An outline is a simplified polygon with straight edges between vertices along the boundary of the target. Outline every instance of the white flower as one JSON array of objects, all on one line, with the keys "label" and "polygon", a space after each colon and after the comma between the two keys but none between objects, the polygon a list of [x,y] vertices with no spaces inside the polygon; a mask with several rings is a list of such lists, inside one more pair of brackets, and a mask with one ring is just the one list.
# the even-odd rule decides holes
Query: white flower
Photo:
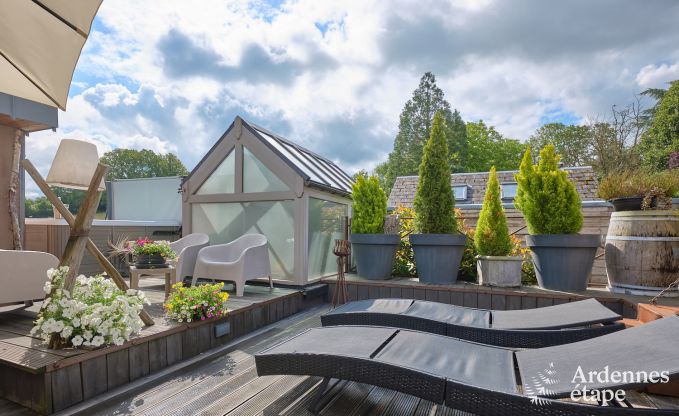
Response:
[{"label": "white flower", "polygon": [[126,292],[127,295],[130,296],[135,296],[137,294],[137,290],[135,289],[128,289]]},{"label": "white flower", "polygon": [[50,293],[52,289],[52,285],[50,281],[46,281],[48,282],[45,282],[43,289],[46,294],[48,294]]},{"label": "white flower", "polygon": [[125,339],[121,337],[114,337],[113,339],[113,343],[116,345],[122,345],[125,341]]},{"label": "white flower", "polygon": [[86,330],[85,332],[84,330],[83,337],[88,341],[92,339],[93,335],[92,331],[88,330]]},{"label": "white flower", "polygon": [[101,346],[105,341],[104,337],[99,335],[97,335],[92,339],[91,344],[96,347]]},{"label": "white flower", "polygon": [[80,318],[76,317],[74,318],[73,318],[71,322],[73,326],[74,327],[76,328],[80,326],[81,324]]},{"label": "white flower", "polygon": [[61,336],[62,338],[67,339],[71,336],[73,332],[73,328],[70,326],[65,326],[61,332]]},{"label": "white flower", "polygon": [[84,340],[82,336],[78,335],[76,335],[71,341],[72,345],[76,347],[77,347],[83,344]]},{"label": "white flower", "polygon": [[54,304],[49,304],[47,308],[47,311],[53,313],[57,311],[58,310],[58,306]]}]

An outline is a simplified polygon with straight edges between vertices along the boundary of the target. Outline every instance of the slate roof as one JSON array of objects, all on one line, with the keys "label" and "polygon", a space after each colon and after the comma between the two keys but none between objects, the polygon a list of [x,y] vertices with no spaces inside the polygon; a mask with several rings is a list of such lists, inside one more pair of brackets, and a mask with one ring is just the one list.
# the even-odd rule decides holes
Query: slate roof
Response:
[{"label": "slate roof", "polygon": [[[488,176],[488,172],[481,172],[477,173],[457,173],[451,175],[451,186],[468,185],[466,200],[456,200],[456,204],[479,204],[483,203]],[[568,167],[564,168],[569,174],[569,178],[573,181],[580,196],[583,201],[600,200],[597,196],[598,182],[591,166],[583,167]],[[388,206],[394,208],[398,206],[412,207],[413,202],[418,182],[418,176],[402,176],[397,178],[388,199]],[[498,171],[498,179],[500,183],[515,183],[514,176],[518,171]]]}]

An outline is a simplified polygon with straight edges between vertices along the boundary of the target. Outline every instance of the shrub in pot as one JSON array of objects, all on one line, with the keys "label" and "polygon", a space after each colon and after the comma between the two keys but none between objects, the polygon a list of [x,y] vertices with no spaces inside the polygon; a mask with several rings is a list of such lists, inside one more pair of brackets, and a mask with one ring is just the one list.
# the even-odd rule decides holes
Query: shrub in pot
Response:
[{"label": "shrub in pot", "polygon": [[540,286],[547,289],[566,291],[586,291],[597,249],[600,244],[601,237],[596,234],[578,234],[582,227],[583,217],[581,210],[581,201],[573,183],[569,180],[567,172],[558,169],[559,158],[551,144],[541,150],[538,164],[533,166],[530,148],[525,152],[519,173],[514,175],[518,185],[515,205],[522,213],[526,221],[529,233],[526,239],[527,246],[531,249],[537,279]]},{"label": "shrub in pot", "polygon": [[614,172],[609,174],[601,180],[598,189],[598,196],[609,201],[614,207],[614,211],[634,211],[650,209],[669,209],[671,205],[671,199],[679,190],[679,174],[669,171],[653,173],[637,170]]},{"label": "shrub in pot", "polygon": [[474,236],[474,243],[479,254],[477,258],[477,271],[480,284],[486,284],[491,286],[514,287],[521,285],[522,269],[522,256],[511,256],[513,246],[500,196],[500,187],[494,165],[490,172],[485,196]]},{"label": "shrub in pot", "polygon": [[465,246],[466,236],[458,233],[454,210],[454,199],[451,183],[449,160],[444,121],[439,113],[435,113],[430,136],[424,148],[422,161],[419,167],[419,180],[413,206],[415,213],[415,229],[420,234],[411,234],[410,240],[414,253],[418,276],[421,282],[440,284],[453,283],[456,279]]},{"label": "shrub in pot", "polygon": [[391,275],[394,258],[400,239],[398,234],[384,234],[384,224],[387,208],[387,198],[385,193],[381,188],[377,177],[371,176],[359,175],[352,187],[352,223],[350,239],[352,246],[352,255],[356,264],[358,274],[362,277],[375,280],[388,279]]}]

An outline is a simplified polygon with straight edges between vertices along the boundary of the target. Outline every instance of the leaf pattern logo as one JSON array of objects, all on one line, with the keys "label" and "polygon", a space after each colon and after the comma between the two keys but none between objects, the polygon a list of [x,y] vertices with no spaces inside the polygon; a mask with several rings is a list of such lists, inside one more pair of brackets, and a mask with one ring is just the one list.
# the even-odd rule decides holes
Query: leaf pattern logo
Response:
[{"label": "leaf pattern logo", "polygon": [[532,404],[543,406],[551,404],[549,397],[555,395],[555,392],[549,389],[549,386],[558,383],[559,381],[555,367],[553,362],[550,362],[549,366],[541,372],[530,378],[529,382],[524,383],[524,390],[526,394],[530,399]]}]

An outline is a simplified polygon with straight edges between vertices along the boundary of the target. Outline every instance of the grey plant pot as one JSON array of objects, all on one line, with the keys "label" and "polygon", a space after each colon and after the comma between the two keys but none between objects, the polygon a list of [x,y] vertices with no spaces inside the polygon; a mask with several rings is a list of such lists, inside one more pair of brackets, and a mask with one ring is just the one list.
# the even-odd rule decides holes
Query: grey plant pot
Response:
[{"label": "grey plant pot", "polygon": [[477,256],[477,268],[479,284],[484,285],[502,287],[517,287],[521,286],[522,259],[520,256]]},{"label": "grey plant pot", "polygon": [[352,255],[356,264],[358,276],[372,280],[385,280],[390,278],[391,276],[395,254],[400,242],[400,235],[392,234],[351,234],[349,239],[352,244]]},{"label": "grey plant pot", "polygon": [[432,284],[451,284],[456,281],[460,264],[464,253],[464,249],[466,241],[466,236],[462,234],[411,234],[409,239],[414,252],[417,274],[420,282]]},{"label": "grey plant pot", "polygon": [[597,234],[562,234],[557,235],[526,235],[526,244],[531,250],[537,278],[540,287],[551,290],[566,291],[583,291],[587,289],[587,285],[590,278],[593,265],[597,250],[601,243],[601,236]]}]

